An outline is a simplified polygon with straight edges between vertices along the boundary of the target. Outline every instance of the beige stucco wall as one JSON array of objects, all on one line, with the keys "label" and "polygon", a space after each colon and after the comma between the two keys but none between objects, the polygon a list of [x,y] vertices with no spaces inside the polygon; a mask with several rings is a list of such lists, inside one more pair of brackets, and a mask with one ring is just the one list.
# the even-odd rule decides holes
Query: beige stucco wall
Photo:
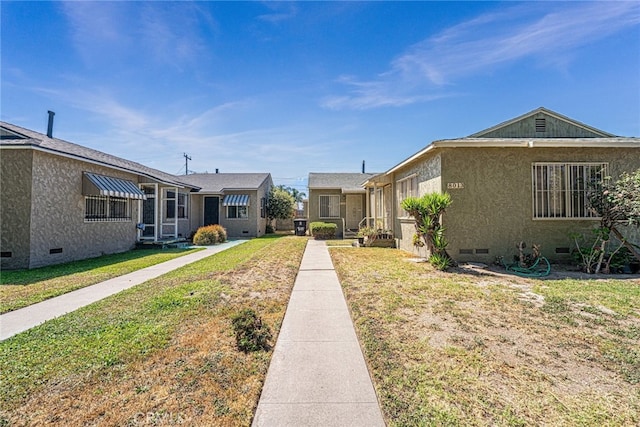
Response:
[{"label": "beige stucco wall", "polygon": [[[393,181],[393,191],[394,199],[397,205],[397,182],[412,175],[417,175],[418,183],[418,192],[419,196],[429,193],[442,191],[441,175],[442,163],[442,158],[440,153],[434,153],[418,161],[413,162],[405,167],[395,172],[392,177]],[[415,224],[413,220],[409,218],[398,217],[398,205],[394,206],[395,224],[394,228],[395,236],[398,240],[398,247],[403,250],[414,253],[418,256],[426,256],[426,250],[413,246],[413,236],[415,233]]]},{"label": "beige stucco wall", "polygon": [[28,268],[30,255],[29,251],[31,220],[31,189],[32,183],[31,176],[33,151],[22,149],[3,149],[0,155],[0,227],[1,241],[0,246],[3,256],[0,260],[0,268],[9,269]]},{"label": "beige stucco wall", "polygon": [[[139,201],[131,201],[132,219],[127,221],[111,222],[84,222],[85,199],[82,193],[82,173],[86,171],[137,182],[137,176],[103,167],[41,152],[34,152],[33,160],[32,189],[30,268],[82,259],[129,250],[134,247],[136,240],[136,221],[138,217]],[[61,253],[50,254],[50,249],[62,249]]]},{"label": "beige stucco wall", "polygon": [[[609,162],[609,172],[615,178],[623,170],[631,171],[640,167],[640,157],[637,149],[560,149],[538,148],[530,149],[504,148],[464,149],[442,149],[442,188],[452,195],[452,204],[445,214],[443,220],[449,243],[448,252],[459,261],[474,260],[493,262],[498,255],[510,260],[516,252],[515,245],[520,241],[525,241],[529,249],[533,243],[541,245],[543,255],[551,259],[568,259],[568,255],[561,253],[563,248],[574,249],[569,234],[575,232],[589,233],[590,229],[598,224],[598,220],[534,220],[532,209],[532,189],[531,166],[532,162]],[[463,184],[463,188],[447,189],[449,183]]]},{"label": "beige stucco wall", "polygon": [[196,232],[199,227],[203,226],[204,220],[204,197],[219,197],[219,223],[227,230],[227,234],[229,238],[258,237],[265,235],[266,229],[267,219],[261,216],[261,199],[268,197],[269,190],[273,184],[268,178],[257,190],[248,190],[226,191],[224,195],[246,194],[250,196],[248,213],[249,215],[247,219],[231,219],[226,217],[227,213],[227,208],[221,205],[225,196],[221,195],[208,195],[193,193],[190,196],[190,209],[188,227],[181,228],[187,237]]},{"label": "beige stucco wall", "polygon": [[[393,177],[394,183],[414,173],[418,175],[420,196],[432,191],[449,191],[453,202],[442,218],[449,244],[447,251],[458,261],[471,261],[494,262],[497,256],[502,256],[509,260],[517,253],[515,246],[519,241],[525,241],[529,249],[533,243],[541,245],[543,255],[553,260],[569,259],[569,255],[558,253],[566,248],[573,249],[574,245],[569,235],[575,232],[590,234],[590,229],[598,225],[598,220],[534,220],[532,209],[532,189],[531,166],[533,162],[609,162],[609,173],[615,178],[623,171],[633,171],[640,167],[640,154],[637,149],[569,148],[556,149],[546,148],[449,148],[415,162],[397,171]],[[424,250],[416,249],[411,242],[415,229],[413,221],[409,219],[396,218],[394,230],[401,249],[424,256]],[[637,232],[628,234],[639,243]]]},{"label": "beige stucco wall", "polygon": [[[309,189],[308,208],[308,225],[312,222],[320,222],[333,223],[337,225],[337,238],[343,238],[343,218],[346,219],[347,212],[347,208],[346,204],[347,194],[342,194],[342,189]],[[340,195],[340,218],[319,218],[319,195]],[[366,214],[365,193],[360,194],[356,192],[356,195],[360,196],[360,200],[363,218]]]}]

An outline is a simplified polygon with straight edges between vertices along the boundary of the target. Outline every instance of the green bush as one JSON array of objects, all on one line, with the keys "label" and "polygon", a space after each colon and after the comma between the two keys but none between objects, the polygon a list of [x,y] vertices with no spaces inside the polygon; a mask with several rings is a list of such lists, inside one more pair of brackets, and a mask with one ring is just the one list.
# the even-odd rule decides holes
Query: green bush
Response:
[{"label": "green bush", "polygon": [[445,271],[451,266],[452,262],[451,258],[443,254],[434,253],[429,257],[429,261],[437,270]]},{"label": "green bush", "polygon": [[312,222],[309,227],[311,235],[317,240],[324,239],[331,239],[335,238],[337,231],[337,225],[333,223],[316,222]]},{"label": "green bush", "polygon": [[270,347],[268,343],[272,336],[268,325],[263,325],[261,320],[253,309],[246,308],[235,314],[232,318],[232,323],[236,338],[237,347],[242,351],[246,353],[262,350],[268,350]]},{"label": "green bush", "polygon": [[221,243],[227,241],[227,234],[225,228],[217,224],[212,225],[201,227],[198,229],[193,238],[193,244],[201,246],[206,246],[213,245],[217,243]]}]

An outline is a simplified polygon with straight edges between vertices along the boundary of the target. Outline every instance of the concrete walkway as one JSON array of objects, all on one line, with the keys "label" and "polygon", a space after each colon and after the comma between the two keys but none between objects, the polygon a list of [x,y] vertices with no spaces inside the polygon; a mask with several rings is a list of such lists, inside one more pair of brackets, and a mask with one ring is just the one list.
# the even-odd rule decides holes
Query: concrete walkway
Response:
[{"label": "concrete walkway", "polygon": [[372,427],[385,425],[374,390],[340,285],[326,246],[324,242],[310,240],[307,245],[276,345],[253,423],[254,427],[271,426],[363,426]]},{"label": "concrete walkway", "polygon": [[208,247],[204,250],[180,257],[93,285],[70,292],[21,309],[9,312],[0,316],[0,341],[6,339],[52,319],[63,315],[149,280],[155,278],[175,269],[202,259],[247,241],[248,240],[234,240],[217,245]]}]

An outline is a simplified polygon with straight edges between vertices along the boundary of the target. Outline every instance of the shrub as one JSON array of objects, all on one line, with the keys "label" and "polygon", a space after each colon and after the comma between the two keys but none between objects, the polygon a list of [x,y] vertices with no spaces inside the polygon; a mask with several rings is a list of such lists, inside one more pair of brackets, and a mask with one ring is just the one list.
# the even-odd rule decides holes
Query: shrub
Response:
[{"label": "shrub", "polygon": [[235,314],[232,318],[232,323],[236,338],[237,347],[242,351],[246,353],[262,350],[268,350],[270,347],[268,343],[272,336],[269,327],[263,324],[260,318],[253,309],[246,308]]},{"label": "shrub", "polygon": [[451,258],[443,254],[434,253],[429,257],[429,261],[437,270],[445,271],[451,266],[452,262]]},{"label": "shrub", "polygon": [[267,224],[265,229],[265,233],[267,234],[271,234],[275,233],[274,227],[270,224]]},{"label": "shrub", "polygon": [[198,229],[193,238],[193,243],[197,245],[206,246],[215,244],[225,242],[227,238],[226,230],[221,226],[216,224],[202,227]]},{"label": "shrub", "polygon": [[215,228],[218,234],[218,243],[223,243],[227,241],[227,232],[225,228],[220,225],[217,224],[209,226]]},{"label": "shrub", "polygon": [[335,238],[337,231],[337,225],[333,223],[316,222],[312,222],[309,227],[311,235],[317,240],[324,239],[331,239]]}]

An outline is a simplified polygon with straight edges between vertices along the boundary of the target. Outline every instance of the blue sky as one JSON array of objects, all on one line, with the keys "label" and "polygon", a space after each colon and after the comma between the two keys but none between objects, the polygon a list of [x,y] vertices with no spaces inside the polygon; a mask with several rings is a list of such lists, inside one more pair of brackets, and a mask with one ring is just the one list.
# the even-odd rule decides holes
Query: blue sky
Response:
[{"label": "blue sky", "polygon": [[47,110],[56,111],[54,136],[176,174],[184,174],[184,152],[190,156],[189,169],[195,172],[271,172],[275,182],[304,190],[308,172],[359,172],[364,159],[370,172],[384,172],[434,140],[466,136],[542,106],[601,129],[621,136],[640,136],[640,2],[153,2],[1,2],[1,120],[46,133]]}]

